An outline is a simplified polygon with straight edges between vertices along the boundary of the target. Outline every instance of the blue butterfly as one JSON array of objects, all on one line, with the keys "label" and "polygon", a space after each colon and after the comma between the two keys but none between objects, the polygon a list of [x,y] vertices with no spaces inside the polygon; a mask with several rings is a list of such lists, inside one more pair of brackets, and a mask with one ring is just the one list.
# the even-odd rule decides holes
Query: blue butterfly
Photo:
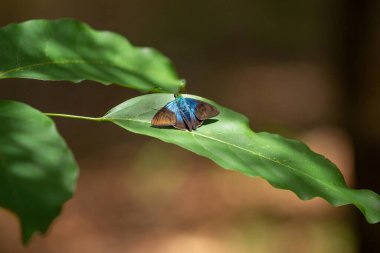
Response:
[{"label": "blue butterfly", "polygon": [[177,93],[174,100],[168,103],[155,114],[151,121],[152,126],[159,127],[172,126],[178,129],[191,131],[196,129],[201,126],[204,120],[217,116],[219,114],[219,110],[213,106],[205,102],[198,100],[190,98],[185,98]]}]

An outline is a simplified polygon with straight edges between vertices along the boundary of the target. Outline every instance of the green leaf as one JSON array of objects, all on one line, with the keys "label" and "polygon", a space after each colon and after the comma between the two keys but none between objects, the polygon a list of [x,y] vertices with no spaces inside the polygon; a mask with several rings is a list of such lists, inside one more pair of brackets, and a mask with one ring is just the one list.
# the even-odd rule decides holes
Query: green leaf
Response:
[{"label": "green leaf", "polygon": [[298,141],[287,139],[277,135],[264,132],[255,134],[249,127],[248,119],[242,115],[208,100],[193,96],[189,96],[206,101],[217,107],[221,113],[216,118],[215,122],[210,121],[193,132],[183,131],[169,128],[161,129],[151,127],[151,119],[157,110],[173,99],[173,95],[163,94],[152,94],[134,98],[125,102],[114,108],[105,115],[104,119],[112,122],[132,132],[151,136],[167,142],[176,144],[197,154],[208,158],[225,168],[239,171],[249,176],[258,176],[264,178],[274,187],[293,191],[300,199],[307,200],[316,197],[322,197],[336,207],[347,204],[353,204],[358,207],[365,216],[368,222],[375,223],[380,221],[380,198],[378,194],[368,190],[358,190],[348,188],[338,168],[331,162],[322,156],[313,152],[304,144]]},{"label": "green leaf", "polygon": [[24,244],[28,241],[34,232],[46,232],[51,222],[60,212],[62,206],[73,194],[78,173],[77,165],[70,151],[56,129],[51,119],[40,112],[24,104],[12,101],[0,101],[0,205],[14,212],[18,217],[21,224]]},{"label": "green leaf", "polygon": [[176,92],[185,84],[178,79],[170,61],[159,52],[151,48],[141,48],[133,46],[122,36],[111,32],[94,30],[86,24],[70,19],[60,19],[58,20],[33,20],[18,24],[12,24],[0,29],[0,78],[27,78],[43,80],[65,80],[75,82],[90,80],[106,84],[116,84],[143,91],[159,91]]}]

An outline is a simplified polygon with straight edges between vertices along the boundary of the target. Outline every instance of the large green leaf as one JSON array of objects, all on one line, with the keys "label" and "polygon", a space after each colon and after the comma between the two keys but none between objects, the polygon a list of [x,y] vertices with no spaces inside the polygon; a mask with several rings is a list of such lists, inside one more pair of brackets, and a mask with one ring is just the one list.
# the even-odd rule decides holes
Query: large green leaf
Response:
[{"label": "large green leaf", "polygon": [[133,46],[123,37],[115,33],[104,31],[95,31],[87,25],[78,21],[67,19],[53,20],[33,20],[18,24],[12,24],[0,29],[0,78],[27,78],[43,80],[66,80],[76,82],[84,80],[91,80],[106,84],[116,84],[143,91],[160,90],[170,92],[176,92],[185,84],[178,79],[169,60],[157,51],[151,48],[141,48]]},{"label": "large green leaf", "polygon": [[125,102],[114,108],[104,116],[103,120],[110,121],[130,131],[158,138],[166,142],[173,143],[200,155],[208,158],[225,168],[239,171],[250,176],[259,176],[265,179],[274,187],[293,191],[299,198],[306,200],[316,197],[323,198],[335,206],[339,206],[347,204],[353,204],[358,207],[365,216],[368,222],[375,223],[380,221],[380,196],[371,191],[351,189],[347,187],[342,175],[334,164],[322,156],[313,152],[305,145],[299,141],[287,139],[277,135],[264,132],[260,133],[255,133],[249,128],[248,119],[244,116],[207,100],[206,101],[216,106],[221,112],[214,122],[210,121],[195,131],[191,132],[167,128],[163,129],[153,128],[150,123],[151,119],[158,109],[174,98],[170,94],[152,94],[134,98]]},{"label": "large green leaf", "polygon": [[70,151],[58,133],[52,120],[40,112],[24,104],[12,101],[0,101],[0,206],[11,210],[18,216],[22,227],[23,241],[27,242],[34,232],[45,232],[52,221],[60,212],[62,206],[72,195],[74,190],[78,172],[76,163]]}]

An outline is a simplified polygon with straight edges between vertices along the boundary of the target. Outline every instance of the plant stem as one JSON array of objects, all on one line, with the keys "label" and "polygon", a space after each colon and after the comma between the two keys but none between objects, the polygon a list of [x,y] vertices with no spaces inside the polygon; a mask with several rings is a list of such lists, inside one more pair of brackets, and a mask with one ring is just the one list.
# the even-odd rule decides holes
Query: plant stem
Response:
[{"label": "plant stem", "polygon": [[77,119],[93,121],[99,122],[103,121],[107,121],[107,119],[100,117],[90,117],[74,115],[63,114],[53,113],[43,113],[46,115],[52,117],[61,117],[66,118]]}]

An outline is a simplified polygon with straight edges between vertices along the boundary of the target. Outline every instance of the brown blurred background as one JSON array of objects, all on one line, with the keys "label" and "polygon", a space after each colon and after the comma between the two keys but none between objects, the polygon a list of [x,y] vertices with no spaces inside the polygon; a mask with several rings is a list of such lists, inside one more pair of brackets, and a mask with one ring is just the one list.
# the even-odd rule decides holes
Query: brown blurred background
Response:
[{"label": "brown blurred background", "polygon": [[[70,17],[84,21],[97,29],[114,31],[126,36],[134,45],[155,47],[173,60],[181,77],[187,80],[189,93],[209,98],[248,116],[255,131],[269,131],[300,139],[338,164],[350,186],[380,191],[380,84],[380,2],[367,0],[311,0],[307,1],[239,0],[230,1],[118,0],[65,0],[1,0],[0,25],[32,19]],[[14,215],[0,208],[0,253],[127,252],[137,253],[154,252],[260,253],[289,252],[330,253],[380,252],[380,225],[369,225],[353,206],[333,208],[320,198],[305,202],[297,199],[293,193],[274,189],[261,179],[248,178],[235,172],[223,170],[208,160],[174,146],[147,137],[134,135],[112,125],[65,119],[55,119],[58,127],[72,149],[81,168],[81,174],[74,198],[65,205],[62,215],[56,220],[46,237],[35,236],[28,247],[22,248],[18,223]],[[106,87],[92,82],[78,84],[11,79],[1,80],[0,99],[12,99],[26,102],[43,111],[91,116],[100,116],[117,104],[140,94],[117,86]]]}]

